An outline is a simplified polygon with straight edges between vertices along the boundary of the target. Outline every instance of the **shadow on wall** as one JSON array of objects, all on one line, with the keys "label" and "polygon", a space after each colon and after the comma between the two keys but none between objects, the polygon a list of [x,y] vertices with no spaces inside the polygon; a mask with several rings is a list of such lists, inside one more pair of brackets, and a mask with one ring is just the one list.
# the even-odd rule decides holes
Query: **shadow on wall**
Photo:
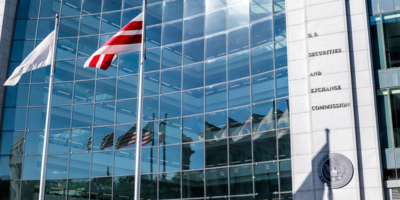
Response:
[{"label": "shadow on wall", "polygon": [[[293,193],[294,199],[295,200],[313,200],[311,199],[320,200],[332,200],[334,199],[332,190],[331,186],[327,183],[323,183],[323,188],[317,186],[321,184],[320,180],[321,181],[318,175],[318,165],[322,157],[318,155],[323,155],[323,156],[328,153],[330,148],[329,145],[329,135],[330,131],[329,129],[325,129],[326,135],[326,143],[316,155],[313,159],[312,162],[312,173],[309,174],[301,186],[297,189],[298,193]],[[315,195],[315,198],[310,197],[310,195]]]}]

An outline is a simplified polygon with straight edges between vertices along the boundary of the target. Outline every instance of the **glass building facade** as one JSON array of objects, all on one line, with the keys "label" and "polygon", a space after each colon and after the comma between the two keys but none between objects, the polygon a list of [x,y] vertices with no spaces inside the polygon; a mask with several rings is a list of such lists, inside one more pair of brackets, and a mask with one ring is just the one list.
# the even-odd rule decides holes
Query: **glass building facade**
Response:
[{"label": "glass building facade", "polygon": [[[147,0],[146,47],[146,57],[144,72],[143,134],[151,139],[143,143],[141,174],[141,199],[203,199],[207,198],[241,200],[253,199],[278,200],[292,199],[291,157],[286,36],[285,0]],[[119,55],[107,71],[82,67],[88,57],[132,19],[142,12],[142,0],[20,0],[17,10],[9,67],[9,76],[20,63],[54,28],[55,13],[61,14],[57,46],[48,156],[45,199],[108,199],[121,200],[134,198],[135,142],[126,142],[135,132],[138,80],[139,52]],[[40,175],[50,66],[23,75],[18,85],[6,89],[0,148],[0,199],[37,199],[39,193]],[[381,94],[397,94],[395,90],[387,89]]]}]

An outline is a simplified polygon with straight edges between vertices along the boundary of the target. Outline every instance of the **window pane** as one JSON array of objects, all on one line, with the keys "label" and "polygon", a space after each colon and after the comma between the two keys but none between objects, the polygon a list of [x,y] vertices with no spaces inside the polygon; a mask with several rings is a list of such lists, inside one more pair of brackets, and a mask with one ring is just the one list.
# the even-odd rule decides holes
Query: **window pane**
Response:
[{"label": "window pane", "polygon": [[69,149],[70,132],[69,128],[68,130],[54,130],[50,131],[49,136],[49,140],[48,153],[68,153]]},{"label": "window pane", "polygon": [[206,70],[206,85],[211,85],[223,82],[227,81],[226,80],[226,58],[223,58],[215,60],[207,61],[205,66]]},{"label": "window pane", "polygon": [[76,67],[75,80],[80,80],[93,79],[95,78],[96,68],[91,67],[85,68],[83,68],[83,66],[86,61],[86,59],[79,59],[78,61],[77,59]]},{"label": "window pane", "polygon": [[46,189],[45,190],[45,194],[46,198],[51,198],[49,199],[56,198],[65,198],[66,194],[66,188],[67,180],[65,179],[63,180],[46,180],[45,185]]},{"label": "window pane", "polygon": [[89,199],[89,179],[71,179],[69,180],[68,181],[68,199],[73,199],[70,197],[74,197],[80,199]]},{"label": "window pane", "polygon": [[159,168],[160,172],[177,171],[181,170],[180,169],[181,155],[181,146],[179,145],[175,145],[171,146],[164,146],[160,147],[160,155]]},{"label": "window pane", "polygon": [[55,19],[42,19],[40,20],[39,20],[37,33],[36,38],[39,39],[43,39],[47,37],[47,35],[51,33],[54,29]]},{"label": "window pane", "polygon": [[33,30],[36,30],[37,19],[30,20],[20,19],[21,20],[16,20],[14,35],[13,39],[35,39],[35,31],[31,31]]},{"label": "window pane", "polygon": [[271,102],[260,103],[262,104],[253,105],[253,131],[256,132],[262,132],[272,130],[276,129],[275,128],[275,105],[273,101],[269,101]]},{"label": "window pane", "polygon": [[121,10],[122,8],[122,0],[106,0],[108,1],[103,1],[103,12],[105,12],[117,10]]},{"label": "window pane", "polygon": [[227,115],[226,111],[223,111],[221,112],[206,114],[206,123],[205,121],[206,129],[206,139],[212,139],[223,138],[227,137]]},{"label": "window pane", "polygon": [[24,153],[27,154],[42,154],[43,150],[44,132],[45,131],[27,131],[26,134],[25,138],[25,142]]},{"label": "window pane", "polygon": [[112,79],[107,79],[97,80],[96,93],[96,101],[102,101],[115,100],[116,92],[116,79],[114,78],[110,78]]},{"label": "window pane", "polygon": [[206,100],[205,98],[206,104],[206,112],[214,111],[217,110],[226,109],[227,105],[226,101],[227,97],[226,92],[226,84],[220,84],[222,85],[218,85],[207,87],[206,88]]},{"label": "window pane", "polygon": [[157,167],[158,153],[158,149],[157,147],[155,148],[143,148],[142,151],[141,171],[141,173],[153,173],[157,172]]},{"label": "window pane", "polygon": [[114,127],[112,126],[110,127],[104,127],[94,128],[93,131],[93,145],[92,149],[93,151],[106,150],[111,150],[113,149],[114,139]]},{"label": "window pane", "polygon": [[292,177],[291,166],[291,162],[290,160],[288,161],[284,161],[280,162],[279,170],[280,178],[280,190],[283,191],[292,191]]},{"label": "window pane", "polygon": [[77,82],[75,83],[74,98],[74,103],[89,103],[94,101],[94,88],[95,82],[93,81],[86,81],[82,82]]},{"label": "window pane", "polygon": [[275,68],[277,69],[282,67],[286,67],[287,65],[287,45],[286,40],[284,40],[277,43],[275,43]]},{"label": "window pane", "polygon": [[136,75],[132,76],[120,77],[118,79],[118,99],[122,99],[133,98],[137,97],[137,92],[138,76]]},{"label": "window pane", "polygon": [[391,118],[390,114],[390,110],[389,99],[387,90],[378,90],[377,93],[377,97],[379,126],[381,141],[383,148],[393,148],[393,138],[391,128],[390,118]]},{"label": "window pane", "polygon": [[[207,13],[206,18],[206,35],[214,34],[215,33],[226,30],[227,19],[226,18],[226,9],[222,9],[211,13]],[[222,1],[220,0],[207,0],[207,8],[209,2],[217,2]],[[223,1],[225,1],[225,0],[221,0]]]},{"label": "window pane", "polygon": [[206,173],[206,190],[207,194],[206,195],[211,197],[214,196],[221,196],[228,195],[228,169],[226,168],[220,168],[222,169],[207,170]]},{"label": "window pane", "polygon": [[251,52],[251,65],[252,63],[251,71],[252,75],[253,75],[273,70],[274,68],[274,61],[273,46],[271,45],[267,45],[269,46],[264,46],[259,48],[253,49]]},{"label": "window pane", "polygon": [[40,179],[41,167],[42,156],[40,155],[38,156],[24,156],[24,160],[23,161],[24,165],[23,166],[22,179]]},{"label": "window pane", "polygon": [[40,13],[40,17],[53,17],[57,14],[55,13],[60,13],[61,0],[42,0],[41,4]]},{"label": "window pane", "polygon": [[139,53],[137,52],[132,52],[134,53],[119,54],[119,76],[133,74],[138,73],[139,61]]},{"label": "window pane", "polygon": [[98,36],[94,36],[90,37],[83,37],[79,38],[79,46],[78,57],[90,57],[98,48]]},{"label": "window pane", "polygon": [[195,116],[191,117],[183,118],[182,127],[182,136],[183,134],[182,142],[188,142],[199,141],[203,141],[204,139],[204,120],[203,115],[199,115],[201,116]]},{"label": "window pane", "polygon": [[182,65],[182,44],[175,44],[177,45],[172,45],[167,47],[163,47],[162,50],[162,69],[165,69],[174,67]]},{"label": "window pane", "polygon": [[40,1],[41,0],[21,0],[18,5],[18,13],[17,17],[20,18],[37,18],[38,16],[38,12]]},{"label": "window pane", "polygon": [[[111,176],[112,174],[112,167],[113,153],[111,152],[106,152],[108,151],[104,152],[93,153],[92,156],[91,176]],[[93,189],[92,187],[92,191],[93,193]]]},{"label": "window pane", "polygon": [[273,131],[272,132],[268,132],[256,134],[253,139],[254,162],[260,162],[265,161],[276,160],[277,158],[277,150],[276,133],[277,132]]},{"label": "window pane", "polygon": [[182,68],[174,68],[176,69],[164,70],[161,73],[162,78],[161,79],[162,84],[161,85],[161,93],[168,93],[178,91],[182,90],[181,89],[181,74]]},{"label": "window pane", "polygon": [[273,162],[274,163],[268,163],[258,164],[254,166],[255,180],[255,192],[258,193],[270,193],[279,192],[278,179],[278,170],[277,163]]},{"label": "window pane", "polygon": [[51,118],[50,127],[51,129],[62,128],[70,128],[71,114],[71,106],[54,106],[56,107],[52,107],[51,114]]},{"label": "window pane", "polygon": [[88,128],[90,129],[73,129],[71,132],[71,152],[85,152],[90,150],[92,146],[92,129]]},{"label": "window pane", "polygon": [[78,105],[74,106],[73,111],[72,127],[85,127],[92,126],[93,110],[93,104],[87,104],[85,105]]},{"label": "window pane", "polygon": [[249,2],[246,0],[243,1],[228,8],[228,29],[234,28],[249,23]]},{"label": "window pane", "polygon": [[200,169],[204,168],[204,144],[205,143],[201,142],[199,143],[183,144],[182,147],[182,157],[183,155],[182,162],[182,169],[185,170]]},{"label": "window pane", "polygon": [[284,97],[289,95],[288,88],[288,72],[286,67],[285,69],[279,70],[278,69],[275,73],[276,77],[276,98],[279,98]]},{"label": "window pane", "polygon": [[211,59],[223,56],[227,55],[226,54],[226,32],[215,35],[206,37],[206,59]]},{"label": "window pane", "polygon": [[101,6],[102,2],[97,0],[84,0],[83,3],[82,14],[87,14],[100,13],[101,11]]},{"label": "window pane", "polygon": [[230,168],[230,191],[231,195],[248,194],[249,194],[253,193],[252,174],[252,168],[251,164],[246,166],[234,167]]},{"label": "window pane", "polygon": [[155,137],[155,134],[159,132],[158,129],[158,123],[157,121],[153,121],[151,122],[146,122],[142,123],[142,134],[143,132],[142,139],[142,146],[147,147],[153,146],[157,146],[158,144],[158,139],[159,138]]},{"label": "window pane", "polygon": [[69,172],[68,176],[71,178],[78,177],[89,177],[90,173],[90,163],[91,157],[89,153],[85,153],[81,154],[70,154],[69,167]]},{"label": "window pane", "polygon": [[118,54],[117,56],[111,64],[107,70],[97,69],[97,78],[100,78],[113,77],[117,76],[118,68],[118,56],[119,58]]},{"label": "window pane", "polygon": [[74,79],[75,64],[75,60],[68,60],[66,61],[57,61],[55,64],[55,68],[57,69],[57,73],[54,74],[54,82],[69,81],[73,81]]},{"label": "window pane", "polygon": [[266,17],[272,14],[272,0],[251,0],[250,3],[250,15],[251,21],[255,21],[262,18]]},{"label": "window pane", "polygon": [[63,59],[74,58],[76,57],[77,43],[77,38],[71,38],[67,39],[64,39],[58,40],[57,47],[56,59]]},{"label": "window pane", "polygon": [[289,105],[289,99],[279,99],[281,100],[277,100],[277,129],[286,128],[290,126],[290,122]]},{"label": "window pane", "polygon": [[199,14],[205,12],[205,0],[186,0],[185,5],[185,17],[187,17]]},{"label": "window pane", "polygon": [[148,175],[141,175],[141,187],[140,185],[141,190],[140,197],[144,199],[156,200],[157,198],[158,189],[157,188],[157,176],[154,174],[150,174]]},{"label": "window pane", "polygon": [[130,125],[126,125],[116,126],[115,132],[116,130],[115,141],[115,148],[116,150],[120,149],[124,149],[135,148],[136,144],[137,143],[134,143],[130,142],[133,137],[136,137],[136,124],[128,124]]},{"label": "window pane", "polygon": [[3,130],[24,130],[25,128],[25,123],[19,123],[21,122],[25,122],[26,118],[26,108],[5,108],[4,111],[4,116],[8,116],[4,118],[3,119]]},{"label": "window pane", "polygon": [[134,7],[142,6],[142,1],[140,0],[124,0],[124,4],[123,8],[125,9],[129,8]]},{"label": "window pane", "polygon": [[282,11],[285,10],[285,0],[274,0],[274,13],[277,13]]},{"label": "window pane", "polygon": [[29,103],[30,106],[34,106],[47,105],[48,88],[48,84],[33,84],[35,85],[31,85],[31,87]]},{"label": "window pane", "polygon": [[[117,104],[116,123],[119,124],[128,123],[132,123],[136,122],[136,117],[137,113],[136,112],[136,107],[137,101],[135,98],[134,100],[118,101]],[[109,114],[113,116],[113,114],[111,113]]]},{"label": "window pane", "polygon": [[157,47],[161,45],[161,25],[159,26],[155,26],[147,28],[146,29],[146,48],[148,48]]},{"label": "window pane", "polygon": [[77,17],[73,18],[61,18],[60,21],[58,37],[60,38],[65,37],[74,37],[78,36],[79,24],[79,18]]},{"label": "window pane", "polygon": [[228,34],[228,50],[229,54],[231,54],[240,51],[245,50],[249,48],[249,27],[247,26],[245,27],[240,28],[230,31]]},{"label": "window pane", "polygon": [[[20,78],[19,83],[29,83],[31,78],[31,73],[29,72],[27,72],[23,74]],[[21,62],[10,62],[9,67],[8,77],[10,77],[15,69],[19,66]],[[35,71],[37,71],[36,69]]]},{"label": "window pane", "polygon": [[229,118],[229,135],[232,136],[238,136],[248,134],[252,133],[251,132],[251,118],[250,107],[243,107],[241,108],[240,108],[229,110],[228,114]]},{"label": "window pane", "polygon": [[274,16],[274,32],[275,40],[279,40],[285,38],[286,38],[286,14],[287,13],[283,12],[279,14]]},{"label": "window pane", "polygon": [[63,0],[62,10],[61,12],[61,16],[73,16],[78,15],[80,14],[81,6],[81,0]]},{"label": "window pane", "polygon": [[28,116],[27,129],[30,130],[44,129],[45,128],[46,114],[46,107],[32,107],[28,109]]},{"label": "window pane", "polygon": [[67,83],[57,83],[53,85],[53,90],[52,105],[56,105],[71,104],[72,102],[73,83],[71,82]]},{"label": "window pane", "polygon": [[[146,26],[149,26],[162,23],[162,20],[163,4],[158,4],[156,5],[152,5],[147,7],[146,18]],[[150,2],[147,3],[150,4]]]},{"label": "window pane", "polygon": [[[155,48],[157,49],[147,50],[146,53],[146,59],[144,63],[144,71],[147,72],[156,70],[160,70],[160,66],[161,60],[160,61],[161,49],[159,48]],[[182,58],[179,59],[182,60]]]},{"label": "window pane", "polygon": [[114,184],[113,191],[114,199],[134,199],[134,194],[135,190],[131,188],[135,188],[135,180],[134,176],[123,176],[121,177],[114,177],[114,179],[113,186]]},{"label": "window pane", "polygon": [[274,99],[275,95],[274,76],[274,72],[269,72],[271,73],[268,73],[257,76],[252,77],[252,97],[253,103],[255,103],[269,100]]},{"label": "window pane", "polygon": [[286,159],[291,158],[291,154],[290,137],[290,130],[288,129],[280,129],[282,130],[277,130],[278,139],[279,151],[279,159]]},{"label": "window pane", "polygon": [[242,136],[231,138],[229,140],[229,151],[230,165],[236,165],[240,164],[251,163],[252,161],[252,155],[251,148],[252,150],[251,143],[251,135],[246,135],[248,136]]},{"label": "window pane", "polygon": [[222,7],[226,6],[226,0],[206,0],[206,11],[209,12],[211,10],[217,9]]},{"label": "window pane", "polygon": [[204,107],[204,95],[203,88],[199,88],[201,89],[197,89],[189,91],[183,92],[183,96],[182,115],[185,116],[190,115],[203,113]]},{"label": "window pane", "polygon": [[123,175],[134,174],[135,172],[135,150],[130,150],[126,151],[116,151],[114,157],[114,175]]},{"label": "window pane", "polygon": [[92,178],[91,181],[91,196],[90,194],[91,199],[98,199],[107,200],[111,200],[112,195],[112,179],[111,177],[109,178]]},{"label": "window pane", "polygon": [[[259,21],[251,25],[251,47],[255,47],[272,42],[273,41],[272,28],[272,16],[261,21]],[[280,25],[275,24],[275,27]],[[277,34],[276,31],[275,34]],[[277,37],[278,36],[274,37],[277,38]]]},{"label": "window pane", "polygon": [[122,23],[122,27],[126,26],[128,23],[140,14],[142,13],[142,9],[140,8],[136,8],[138,9],[134,9],[124,10],[123,12]]},{"label": "window pane", "polygon": [[103,14],[102,16],[101,29],[101,33],[118,32],[121,28],[120,23],[121,25],[121,12],[112,12],[114,13]]},{"label": "window pane", "polygon": [[2,180],[6,180],[21,179],[21,175],[22,167],[21,169],[22,163],[22,156],[0,156],[0,174],[2,178]]},{"label": "window pane", "polygon": [[174,93],[176,94],[165,95],[161,96],[160,111],[161,118],[165,116],[165,118],[172,118],[181,116],[181,93]]},{"label": "window pane", "polygon": [[164,24],[163,27],[163,45],[166,45],[175,43],[182,42],[182,41],[183,21],[176,21],[178,22],[173,22],[168,24]]},{"label": "window pane", "polygon": [[11,55],[11,61],[23,61],[31,52],[34,48],[34,41],[13,41]]},{"label": "window pane", "polygon": [[205,22],[204,15],[185,19],[184,24],[184,30],[185,34],[184,37],[185,41],[204,36],[204,24]]},{"label": "window pane", "polygon": [[181,185],[180,187],[180,172],[175,172],[177,173],[171,173],[159,174],[159,199],[174,199],[179,198],[181,197],[180,192]]},{"label": "window pane", "polygon": [[29,89],[29,85],[19,85],[18,83],[18,85],[11,87],[7,87],[6,94],[5,106],[9,107],[20,106],[27,106],[28,95]]},{"label": "window pane", "polygon": [[152,73],[148,73],[144,74],[144,84],[143,92],[144,96],[148,96],[155,95],[159,94],[159,86],[160,72],[154,72]]},{"label": "window pane", "polygon": [[160,122],[160,129],[159,136],[160,140],[159,141],[161,145],[174,144],[181,143],[181,119],[171,119],[169,120],[164,120]]},{"label": "window pane", "polygon": [[183,70],[183,89],[185,90],[194,88],[201,87],[204,85],[204,63],[200,63],[193,65],[184,67]]},{"label": "window pane", "polygon": [[4,155],[13,154],[15,155],[19,154],[23,154],[23,146],[24,136],[23,132],[2,132],[0,139],[0,154]]},{"label": "window pane", "polygon": [[168,1],[164,3],[164,18],[163,23],[183,18],[183,0],[171,0],[173,1]]},{"label": "window pane", "polygon": [[228,88],[229,86],[229,107],[235,107],[250,104],[250,93],[249,95],[250,89],[250,81],[248,78],[237,81],[231,82],[230,82]]},{"label": "window pane", "polygon": [[95,106],[95,119],[94,124],[95,126],[104,125],[113,125],[114,123],[115,104],[115,102],[108,102],[106,103],[97,103]]},{"label": "window pane", "polygon": [[68,157],[68,155],[67,154],[63,154],[61,155],[49,155],[47,159],[47,168],[46,179],[59,178],[67,178]]},{"label": "window pane", "polygon": [[198,39],[200,40],[191,41],[184,44],[184,65],[190,64],[202,61],[204,60],[204,39]]},{"label": "window pane", "polygon": [[143,103],[143,119],[146,120],[154,120],[158,119],[159,100],[159,97],[157,96],[154,97],[144,98]]},{"label": "window pane", "polygon": [[222,139],[220,140],[206,141],[206,168],[211,167],[217,167],[226,166],[228,161],[227,158],[227,141],[226,139]]},{"label": "window pane", "polygon": [[229,55],[228,62],[228,75],[229,81],[249,76],[250,72],[249,71],[249,52],[247,51],[241,53],[230,56]]},{"label": "window pane", "polygon": [[189,172],[183,172],[182,174],[182,178],[183,186],[182,184],[183,194],[183,198],[187,198],[202,197],[204,196],[204,171],[193,171]]}]

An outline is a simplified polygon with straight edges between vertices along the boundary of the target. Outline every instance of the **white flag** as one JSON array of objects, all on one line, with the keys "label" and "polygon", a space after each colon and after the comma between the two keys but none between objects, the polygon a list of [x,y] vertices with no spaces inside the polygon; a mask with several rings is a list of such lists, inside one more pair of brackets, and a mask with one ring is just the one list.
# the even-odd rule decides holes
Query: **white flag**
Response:
[{"label": "white flag", "polygon": [[13,86],[17,84],[20,79],[21,76],[25,73],[51,64],[52,61],[54,40],[55,31],[53,31],[26,57],[23,61],[14,71],[4,84],[4,86]]}]

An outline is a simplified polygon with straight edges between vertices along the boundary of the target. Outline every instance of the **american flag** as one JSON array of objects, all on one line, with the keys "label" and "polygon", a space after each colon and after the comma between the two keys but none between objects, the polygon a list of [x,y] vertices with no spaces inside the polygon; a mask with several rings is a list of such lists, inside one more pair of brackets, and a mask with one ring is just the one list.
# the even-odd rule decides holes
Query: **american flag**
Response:
[{"label": "american flag", "polygon": [[158,134],[159,136],[159,143],[161,143],[165,141],[165,137],[166,125],[166,120],[162,120],[160,123],[160,130]]},{"label": "american flag", "polygon": [[[135,144],[136,142],[136,125],[135,125],[130,129],[126,132],[126,133],[122,135],[117,139],[116,148],[116,149],[120,149],[120,148]],[[154,122],[150,122],[143,128],[142,132],[144,132],[144,134],[142,136],[142,146],[143,146],[153,141],[154,127]]]},{"label": "american flag", "polygon": [[109,133],[111,134],[108,134],[103,138],[102,143],[100,149],[103,150],[108,147],[112,147],[114,142],[113,143],[114,139],[114,133]]},{"label": "american flag", "polygon": [[85,62],[84,67],[94,67],[106,70],[108,69],[114,59],[116,58],[117,54],[141,51],[142,35],[143,17],[143,13],[141,13],[131,21],[118,32],[101,47]]}]

